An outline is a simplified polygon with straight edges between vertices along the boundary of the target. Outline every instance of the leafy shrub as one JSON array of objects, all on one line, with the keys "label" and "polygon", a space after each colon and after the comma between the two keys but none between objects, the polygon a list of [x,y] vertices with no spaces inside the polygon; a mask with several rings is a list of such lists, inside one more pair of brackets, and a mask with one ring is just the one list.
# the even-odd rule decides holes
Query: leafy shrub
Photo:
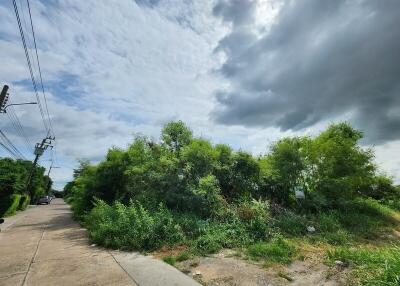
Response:
[{"label": "leafy shrub", "polygon": [[329,200],[322,194],[318,192],[312,191],[314,192],[308,192],[305,200],[301,202],[300,209],[300,210],[304,210],[304,209],[309,212],[317,214],[325,211],[329,211],[332,207]]},{"label": "leafy shrub", "polygon": [[223,248],[224,239],[226,238],[225,233],[221,232],[217,232],[213,233],[210,232],[203,235],[198,238],[194,241],[194,245],[195,251],[199,254],[208,254],[215,253],[219,251]]},{"label": "leafy shrub", "polygon": [[183,240],[183,234],[181,228],[174,220],[172,215],[164,206],[160,205],[154,212],[150,212],[140,204],[132,202],[127,206],[117,202],[111,206],[102,201],[97,201],[94,208],[85,218],[85,222],[91,238],[94,242],[108,247],[117,248],[124,248],[140,250],[151,250],[166,244],[173,244]]},{"label": "leafy shrub", "polygon": [[294,255],[296,251],[295,247],[287,240],[283,238],[280,234],[271,239],[271,241],[267,242],[262,242],[252,245],[247,248],[247,252],[250,257],[254,259],[263,259],[269,261],[287,264],[291,262]]},{"label": "leafy shrub", "polygon": [[190,143],[182,149],[182,158],[186,163],[189,170],[190,176],[194,179],[204,177],[208,175],[212,172],[216,158],[216,153],[209,141],[202,139],[193,139],[191,143]]},{"label": "leafy shrub", "polygon": [[383,203],[392,209],[398,211],[400,211],[400,199],[396,200],[390,200],[383,202]]},{"label": "leafy shrub", "polygon": [[373,178],[371,184],[363,188],[361,191],[365,195],[377,200],[391,200],[389,199],[399,200],[400,198],[400,191],[393,184],[393,180],[389,177],[382,175],[378,175]]},{"label": "leafy shrub", "polygon": [[194,192],[199,198],[199,203],[196,209],[198,209],[198,214],[204,217],[208,217],[215,214],[219,211],[223,204],[223,200],[220,194],[220,190],[217,179],[212,175],[208,175],[208,176],[200,178],[198,188]]},{"label": "leafy shrub", "polygon": [[296,214],[291,211],[287,211],[285,212],[280,214],[275,217],[273,222],[273,226],[278,228],[284,233],[295,236],[303,235],[307,233],[307,227],[309,224],[309,222],[305,216]]},{"label": "leafy shrub", "polygon": [[251,240],[249,234],[246,230],[244,225],[239,221],[228,223],[222,223],[220,224],[216,222],[208,223],[204,229],[197,239],[195,239],[193,243],[194,251],[200,254],[204,254],[215,253],[224,248],[229,248],[243,246],[248,244]]},{"label": "leafy shrub", "polygon": [[184,213],[182,214],[175,214],[175,219],[177,223],[178,224],[179,224],[183,232],[188,239],[192,239],[197,237],[202,233],[204,233],[205,229],[209,226],[207,221],[202,219],[196,215],[191,213]]},{"label": "leafy shrub", "polygon": [[0,216],[10,216],[14,214],[15,214],[19,207],[21,198],[21,195],[15,194],[5,198],[1,203],[0,210]]},{"label": "leafy shrub", "polygon": [[20,200],[18,208],[18,210],[25,210],[29,204],[30,202],[30,197],[27,195],[23,195]]},{"label": "leafy shrub", "polygon": [[260,240],[268,238],[270,228],[269,224],[271,219],[269,211],[269,206],[268,202],[259,200],[253,200],[249,202],[245,202],[238,206],[237,210],[239,218],[244,222],[247,230],[250,236],[255,240]]}]

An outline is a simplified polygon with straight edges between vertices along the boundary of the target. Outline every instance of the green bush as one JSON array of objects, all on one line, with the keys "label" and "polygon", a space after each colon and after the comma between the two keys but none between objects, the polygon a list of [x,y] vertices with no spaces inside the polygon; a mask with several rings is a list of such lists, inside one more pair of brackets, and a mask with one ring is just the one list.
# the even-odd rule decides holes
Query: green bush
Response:
[{"label": "green bush", "polygon": [[207,228],[208,224],[209,223],[205,220],[201,219],[201,218],[194,214],[188,213],[185,213],[181,214],[175,214],[175,219],[177,223],[178,224],[179,224],[183,232],[188,239],[193,239],[199,236],[200,234],[204,232],[205,228]]},{"label": "green bush", "polygon": [[269,210],[269,206],[268,202],[259,200],[253,200],[249,202],[245,202],[238,206],[237,211],[240,218],[244,223],[249,234],[254,240],[264,240],[268,237],[270,230],[270,226],[271,218]]},{"label": "green bush", "polygon": [[280,214],[275,217],[273,222],[273,226],[278,228],[284,233],[295,236],[303,235],[307,233],[307,227],[309,224],[309,222],[305,216],[299,215],[294,213],[290,211],[287,211],[281,214]]},{"label": "green bush", "polygon": [[21,198],[21,195],[17,194],[15,194],[5,198],[1,203],[0,210],[0,216],[10,216],[14,214],[15,214],[19,207]]},{"label": "green bush", "polygon": [[221,208],[223,203],[223,200],[220,194],[220,189],[218,185],[218,181],[213,175],[209,175],[199,179],[198,188],[194,192],[198,199],[199,203],[197,207],[197,214],[205,217],[209,217],[216,214]]},{"label": "green bush", "polygon": [[22,195],[21,199],[20,200],[18,210],[25,210],[29,204],[30,203],[30,199],[29,195]]},{"label": "green bush", "polygon": [[280,234],[271,239],[271,241],[267,242],[262,242],[252,245],[247,248],[247,253],[251,258],[259,260],[259,259],[263,259],[270,262],[275,262],[287,264],[291,262],[294,255],[296,251],[295,247],[287,240],[283,238]]},{"label": "green bush", "polygon": [[390,200],[383,202],[383,203],[392,209],[398,211],[400,211],[400,199],[396,200]]},{"label": "green bush", "polygon": [[94,208],[85,218],[85,224],[89,231],[90,236],[93,242],[112,248],[122,248],[140,250],[151,250],[159,247],[165,244],[173,244],[183,240],[182,228],[175,222],[172,215],[165,207],[161,205],[153,212],[147,210],[141,204],[132,202],[127,206],[117,202],[111,206],[102,201],[97,201]]},{"label": "green bush", "polygon": [[211,222],[213,223],[207,223],[202,232],[194,241],[193,244],[194,251],[200,254],[208,254],[217,252],[223,248],[227,248],[240,247],[247,245],[251,240],[249,234],[246,230],[244,225],[239,221],[225,223]]}]

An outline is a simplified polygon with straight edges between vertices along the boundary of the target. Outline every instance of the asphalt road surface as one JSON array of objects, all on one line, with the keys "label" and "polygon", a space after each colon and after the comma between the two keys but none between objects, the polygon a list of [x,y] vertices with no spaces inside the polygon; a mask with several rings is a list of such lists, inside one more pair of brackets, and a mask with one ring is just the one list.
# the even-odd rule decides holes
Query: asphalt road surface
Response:
[{"label": "asphalt road surface", "polygon": [[6,218],[6,222],[0,226],[2,230],[0,234],[0,285],[39,285],[43,286],[50,285],[135,285],[143,286],[152,285],[199,285],[190,278],[169,265],[147,256],[143,256],[137,253],[127,253],[115,251],[109,251],[89,244],[86,230],[80,227],[78,223],[72,220],[70,208],[62,199],[54,199],[50,205],[35,206],[10,218]]}]

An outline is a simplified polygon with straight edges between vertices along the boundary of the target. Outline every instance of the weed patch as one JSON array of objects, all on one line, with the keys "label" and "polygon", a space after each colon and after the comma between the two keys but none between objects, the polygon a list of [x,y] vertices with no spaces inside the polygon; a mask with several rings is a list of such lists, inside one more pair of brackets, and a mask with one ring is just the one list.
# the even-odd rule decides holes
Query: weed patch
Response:
[{"label": "weed patch", "polygon": [[176,261],[181,262],[181,261],[185,261],[189,259],[190,259],[191,256],[189,252],[188,251],[184,251],[180,253],[176,256]]},{"label": "weed patch", "polygon": [[285,239],[281,236],[277,236],[273,238],[268,242],[263,242],[252,245],[247,248],[247,254],[252,258],[258,260],[262,259],[268,261],[281,263],[285,264],[289,264],[292,260],[296,252],[295,248],[289,241]]},{"label": "weed patch", "polygon": [[342,247],[334,250],[328,251],[327,255],[329,263],[333,264],[334,260],[339,260],[355,268],[352,273],[352,283],[364,285],[387,285],[396,286],[400,285],[400,245],[395,245],[389,246],[368,249],[359,247],[355,248],[346,248]]},{"label": "weed patch", "polygon": [[86,217],[85,224],[89,231],[90,236],[93,242],[107,247],[142,250],[151,250],[159,247],[165,244],[174,244],[183,240],[183,234],[180,226],[176,224],[171,213],[164,207],[161,204],[158,209],[151,213],[140,204],[131,202],[128,207],[118,202],[111,206],[101,201],[97,201],[94,208]]},{"label": "weed patch", "polygon": [[172,256],[166,256],[161,259],[168,264],[172,265],[173,266],[175,265],[177,260]]}]

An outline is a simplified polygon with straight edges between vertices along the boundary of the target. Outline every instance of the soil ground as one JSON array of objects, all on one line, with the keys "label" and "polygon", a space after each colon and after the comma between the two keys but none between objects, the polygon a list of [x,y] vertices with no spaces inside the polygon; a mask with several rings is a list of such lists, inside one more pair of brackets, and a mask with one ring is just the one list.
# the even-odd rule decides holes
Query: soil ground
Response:
[{"label": "soil ground", "polygon": [[[273,286],[290,285],[301,286],[318,285],[334,286],[345,285],[345,279],[348,269],[337,266],[333,267],[328,267],[315,257],[306,259],[303,261],[294,261],[291,265],[285,266],[276,264],[266,266],[261,263],[245,259],[232,250],[225,249],[217,254],[206,257],[197,257],[181,262],[177,262],[175,266],[180,270],[204,285],[213,286],[255,286],[268,285]],[[159,258],[168,255],[175,255],[180,252],[175,249],[173,250],[164,250],[153,255]]]}]

